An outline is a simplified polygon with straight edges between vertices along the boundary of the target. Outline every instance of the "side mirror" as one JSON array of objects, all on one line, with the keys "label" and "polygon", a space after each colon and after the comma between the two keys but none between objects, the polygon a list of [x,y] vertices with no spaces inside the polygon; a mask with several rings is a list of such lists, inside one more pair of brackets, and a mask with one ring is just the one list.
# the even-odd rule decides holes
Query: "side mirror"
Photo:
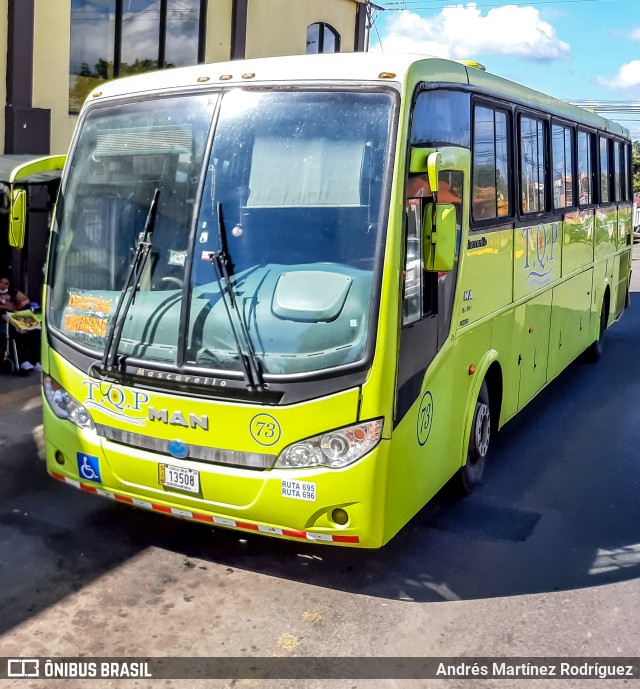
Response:
[{"label": "side mirror", "polygon": [[438,192],[438,185],[439,175],[442,164],[442,156],[440,152],[433,149],[416,147],[411,150],[409,166],[409,174],[422,174],[427,173],[430,190]]},{"label": "side mirror", "polygon": [[10,218],[9,227],[9,246],[20,249],[24,246],[26,225],[27,192],[23,189],[17,189],[12,191],[11,196]]},{"label": "side mirror", "polygon": [[446,272],[453,268],[455,257],[456,235],[456,210],[454,204],[428,204],[425,209],[423,221],[423,266],[426,271],[439,271]]}]

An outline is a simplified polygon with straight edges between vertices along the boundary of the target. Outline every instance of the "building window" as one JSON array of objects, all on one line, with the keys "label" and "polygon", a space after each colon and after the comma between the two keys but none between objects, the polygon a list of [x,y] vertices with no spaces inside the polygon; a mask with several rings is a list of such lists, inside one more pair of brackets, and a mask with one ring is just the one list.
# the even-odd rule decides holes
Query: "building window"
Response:
[{"label": "building window", "polygon": [[70,106],[70,112],[78,112],[87,94],[102,81],[116,77],[141,73],[161,68],[193,65],[202,60],[201,21],[205,21],[205,0],[71,0]]},{"label": "building window", "polygon": [[335,29],[328,24],[319,22],[309,25],[307,29],[307,35],[306,50],[307,54],[326,53],[335,53],[340,52],[340,35]]}]

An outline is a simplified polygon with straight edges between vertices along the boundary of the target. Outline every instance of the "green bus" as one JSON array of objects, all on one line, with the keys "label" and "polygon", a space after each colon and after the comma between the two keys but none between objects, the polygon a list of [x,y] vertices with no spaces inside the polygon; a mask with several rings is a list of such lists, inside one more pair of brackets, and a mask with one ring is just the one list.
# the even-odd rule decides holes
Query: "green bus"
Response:
[{"label": "green bus", "polygon": [[113,81],[92,92],[82,110],[64,173],[52,231],[45,288],[44,417],[47,466],[50,475],[82,490],[138,507],[215,526],[297,540],[369,548],[381,547],[452,478],[468,493],[481,482],[492,435],[583,352],[595,360],[601,355],[604,332],[628,306],[632,239],[631,147],[628,132],[615,122],[485,72],[481,65],[420,56],[344,54],[250,60],[170,70]]}]

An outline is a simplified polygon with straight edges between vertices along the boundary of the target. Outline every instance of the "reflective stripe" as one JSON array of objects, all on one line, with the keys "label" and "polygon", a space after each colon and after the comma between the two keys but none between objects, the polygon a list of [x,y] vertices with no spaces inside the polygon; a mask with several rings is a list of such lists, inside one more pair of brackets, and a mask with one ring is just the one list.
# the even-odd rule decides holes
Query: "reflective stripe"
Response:
[{"label": "reflective stripe", "polygon": [[195,520],[207,522],[209,523],[213,523],[213,519],[214,518],[209,515],[202,514],[198,513],[193,513],[193,517]]},{"label": "reflective stripe", "polygon": [[320,541],[333,541],[333,536],[327,534],[317,533],[306,533],[306,538],[313,541],[315,540]]},{"label": "reflective stripe", "polygon": [[235,528],[237,523],[233,520],[225,518],[213,516],[213,522],[218,525],[227,526]]},{"label": "reflective stripe", "polygon": [[115,500],[116,496],[112,493],[103,489],[97,489],[96,492],[99,495],[108,498],[108,499]]},{"label": "reflective stripe", "polygon": [[56,472],[49,471],[50,475],[60,481],[73,486],[81,490],[99,495],[116,501],[194,521],[205,522],[225,527],[251,531],[273,535],[284,536],[301,540],[342,543],[359,543],[359,536],[335,535],[300,531],[246,522],[237,521],[232,519],[203,514],[157,504],[119,494],[74,480]]}]

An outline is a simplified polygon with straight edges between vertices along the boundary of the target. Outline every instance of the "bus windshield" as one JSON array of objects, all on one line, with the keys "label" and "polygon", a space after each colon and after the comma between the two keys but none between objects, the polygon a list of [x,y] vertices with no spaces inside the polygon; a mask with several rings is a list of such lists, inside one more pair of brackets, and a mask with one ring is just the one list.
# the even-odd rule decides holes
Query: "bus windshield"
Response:
[{"label": "bus windshield", "polygon": [[[150,252],[117,344],[119,355],[172,366],[241,372],[244,347],[251,347],[264,374],[283,374],[311,372],[361,361],[366,354],[373,293],[373,274],[380,245],[381,220],[393,97],[383,92],[237,90],[215,95],[165,98],[90,108],[80,132],[59,205],[56,243],[50,275],[49,325],[70,340],[102,353],[132,257],[155,193],[159,198]],[[211,254],[225,247],[230,269],[228,280],[219,280]],[[249,343],[233,335],[241,318]],[[231,313],[226,299],[232,291],[238,313]],[[211,126],[215,133],[208,149]]]}]

